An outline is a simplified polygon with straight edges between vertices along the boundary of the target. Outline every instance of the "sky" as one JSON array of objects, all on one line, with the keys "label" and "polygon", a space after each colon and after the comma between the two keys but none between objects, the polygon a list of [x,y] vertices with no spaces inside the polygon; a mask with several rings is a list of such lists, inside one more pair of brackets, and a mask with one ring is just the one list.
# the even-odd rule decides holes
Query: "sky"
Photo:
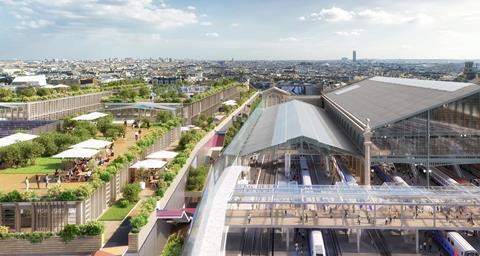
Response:
[{"label": "sky", "polygon": [[480,59],[480,37],[477,32],[480,25],[480,0],[474,0],[334,0],[163,0],[0,0],[0,59],[42,59],[46,58],[97,59],[113,57],[154,58],[160,57],[217,60],[233,58],[239,60],[317,60],[351,58],[352,50],[357,50],[357,58],[394,59]]}]

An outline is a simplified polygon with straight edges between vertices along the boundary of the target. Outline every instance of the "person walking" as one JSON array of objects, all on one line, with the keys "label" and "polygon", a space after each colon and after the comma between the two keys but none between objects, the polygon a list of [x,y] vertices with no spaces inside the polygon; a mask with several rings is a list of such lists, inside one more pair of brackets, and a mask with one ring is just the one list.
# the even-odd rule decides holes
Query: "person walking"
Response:
[{"label": "person walking", "polygon": [[139,134],[137,130],[134,135],[135,137],[135,141],[138,141],[139,137]]},{"label": "person walking", "polygon": [[248,224],[250,224],[251,220],[251,214],[248,214]]},{"label": "person walking", "polygon": [[25,177],[24,183],[25,185],[25,189],[28,193],[30,185],[29,182],[28,177]]},{"label": "person walking", "polygon": [[40,189],[40,185],[41,179],[39,175],[36,175],[35,179],[37,184],[37,189]]},{"label": "person walking", "polygon": [[45,174],[45,183],[47,190],[48,188],[48,187],[50,179],[47,174],[46,176]]}]

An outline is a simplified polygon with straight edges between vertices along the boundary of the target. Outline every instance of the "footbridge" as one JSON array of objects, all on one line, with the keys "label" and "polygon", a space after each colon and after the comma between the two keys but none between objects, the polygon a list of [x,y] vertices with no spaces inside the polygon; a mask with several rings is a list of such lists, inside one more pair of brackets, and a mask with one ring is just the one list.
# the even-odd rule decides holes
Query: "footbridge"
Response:
[{"label": "footbridge", "polygon": [[411,187],[385,183],[381,186],[324,185],[312,186],[290,185],[237,185],[230,197],[226,214],[225,225],[232,227],[287,228],[381,229],[420,230],[432,229],[455,230],[480,230],[480,201],[480,188],[471,186],[431,187]]}]

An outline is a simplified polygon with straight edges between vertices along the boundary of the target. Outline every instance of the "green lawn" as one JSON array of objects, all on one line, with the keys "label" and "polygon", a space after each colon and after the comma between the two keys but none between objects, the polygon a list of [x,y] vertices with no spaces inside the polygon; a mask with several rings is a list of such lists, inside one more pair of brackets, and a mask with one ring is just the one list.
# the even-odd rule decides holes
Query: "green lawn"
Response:
[{"label": "green lawn", "polygon": [[54,173],[55,169],[62,169],[62,165],[61,164],[62,160],[60,159],[55,159],[47,157],[40,157],[42,158],[37,158],[36,161],[35,165],[25,167],[15,168],[10,168],[2,170],[0,170],[0,174],[49,174]]},{"label": "green lawn", "polygon": [[120,221],[124,219],[125,217],[135,205],[135,203],[131,203],[125,208],[121,208],[115,203],[103,214],[99,220],[102,221]]}]

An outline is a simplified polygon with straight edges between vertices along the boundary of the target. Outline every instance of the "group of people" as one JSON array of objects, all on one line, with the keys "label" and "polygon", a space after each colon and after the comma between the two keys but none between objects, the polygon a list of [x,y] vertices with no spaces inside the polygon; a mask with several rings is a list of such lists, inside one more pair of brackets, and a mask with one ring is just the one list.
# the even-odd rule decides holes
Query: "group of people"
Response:
[{"label": "group of people", "polygon": [[[40,183],[44,182],[45,184],[45,188],[48,189],[49,184],[51,180],[47,173],[46,175],[35,175],[35,181],[37,185],[37,189],[40,189]],[[25,189],[28,192],[30,189],[30,182],[28,176],[26,176],[24,181]],[[61,181],[58,177],[58,179],[56,179],[56,181],[59,185],[61,182]]]}]

